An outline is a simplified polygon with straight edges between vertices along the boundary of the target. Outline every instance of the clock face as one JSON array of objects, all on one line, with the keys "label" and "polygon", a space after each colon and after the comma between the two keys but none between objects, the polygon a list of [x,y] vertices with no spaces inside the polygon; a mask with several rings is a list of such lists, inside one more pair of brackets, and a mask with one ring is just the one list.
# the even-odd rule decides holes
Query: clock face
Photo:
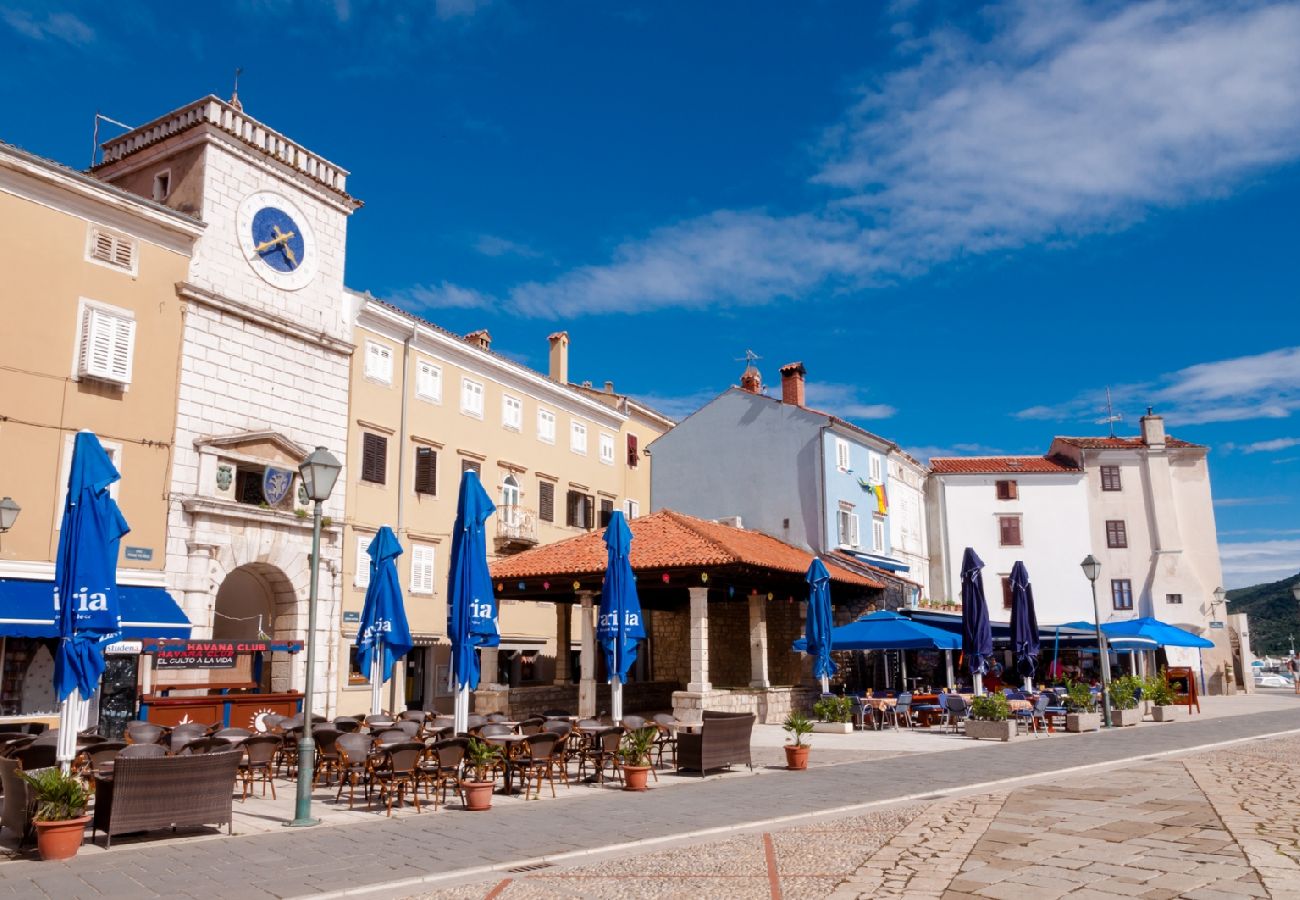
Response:
[{"label": "clock face", "polygon": [[317,252],[311,228],[304,213],[287,198],[272,192],[259,192],[248,197],[241,203],[238,214],[239,241],[245,257],[260,277],[277,287],[288,290],[297,290],[309,283],[315,273]]}]

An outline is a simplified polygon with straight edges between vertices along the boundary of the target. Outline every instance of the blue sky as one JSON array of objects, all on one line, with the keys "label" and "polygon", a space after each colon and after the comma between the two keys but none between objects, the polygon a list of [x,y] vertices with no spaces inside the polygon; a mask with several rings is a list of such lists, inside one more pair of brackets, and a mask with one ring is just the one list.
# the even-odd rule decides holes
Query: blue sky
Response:
[{"label": "blue sky", "polygon": [[1229,587],[1300,570],[1300,249],[1300,7],[1293,3],[834,3],[525,3],[442,0],[421,4],[247,0],[208,11],[200,5],[0,3],[0,138],[79,167],[88,163],[95,110],[136,125],[209,92],[227,96],[238,65],[245,110],[352,171],[351,189],[367,203],[350,224],[348,280],[461,332],[488,326],[498,348],[542,369],[548,332],[566,327],[573,337],[572,377],[605,381],[680,415],[737,381],[748,347],[771,383],[782,363],[802,359],[809,371],[811,400],[922,453],[1044,452],[1054,434],[1096,434],[1108,384],[1130,433],[1147,404],[1166,415],[1172,434],[1210,445],[1218,525]]}]

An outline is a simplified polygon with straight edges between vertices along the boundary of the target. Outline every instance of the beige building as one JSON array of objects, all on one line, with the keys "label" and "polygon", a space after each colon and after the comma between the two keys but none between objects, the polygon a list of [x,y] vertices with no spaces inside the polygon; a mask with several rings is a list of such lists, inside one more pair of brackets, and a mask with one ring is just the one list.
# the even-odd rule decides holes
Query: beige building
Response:
[{"label": "beige building", "polygon": [[168,484],[171,467],[184,315],[174,286],[185,279],[194,245],[205,227],[195,219],[0,142],[0,302],[6,327],[0,332],[0,397],[4,397],[0,433],[0,495],[10,495],[23,508],[14,527],[0,538],[0,614],[12,636],[4,639],[0,716],[53,711],[51,641],[12,635],[15,620],[53,615],[31,605],[39,590],[27,586],[52,582],[72,441],[77,430],[95,431],[123,477],[113,490],[132,531],[122,542],[119,584],[161,592],[164,582]]},{"label": "beige building", "polygon": [[[366,294],[348,293],[354,320],[348,443],[347,516],[343,541],[341,659],[338,710],[345,714],[368,711],[371,696],[365,675],[356,668],[354,642],[368,578],[366,548],[380,525],[393,527],[405,550],[398,562],[415,647],[385,695],[384,706],[450,709],[452,698],[447,686],[446,595],[451,538],[461,473],[473,467],[499,508],[488,524],[488,556],[495,558],[597,529],[614,508],[633,516],[649,509],[649,459],[643,447],[670,427],[671,421],[613,391],[568,385],[569,336],[562,332],[550,336],[548,376],[493,352],[487,330],[461,337]],[[501,647],[483,654],[483,683],[538,684],[573,677],[572,657],[580,639],[566,605],[505,601],[500,611]]]}]

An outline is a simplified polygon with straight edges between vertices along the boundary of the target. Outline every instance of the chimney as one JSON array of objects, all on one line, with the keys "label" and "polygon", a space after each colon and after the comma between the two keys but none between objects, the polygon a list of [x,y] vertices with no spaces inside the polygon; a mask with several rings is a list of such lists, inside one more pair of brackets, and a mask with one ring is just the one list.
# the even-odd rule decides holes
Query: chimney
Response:
[{"label": "chimney", "polygon": [[801,362],[795,362],[781,367],[782,403],[801,407],[805,406],[805,380],[806,370]]},{"label": "chimney", "polygon": [[614,382],[610,380],[606,380],[604,384],[604,392],[608,394],[614,394]]},{"label": "chimney", "polygon": [[464,340],[474,346],[486,351],[490,350],[491,336],[487,329],[481,329],[465,335]]},{"label": "chimney", "polygon": [[551,380],[564,384],[568,384],[568,353],[569,337],[566,331],[560,331],[547,336],[550,346],[549,357],[549,376]]},{"label": "chimney", "polygon": [[1145,445],[1154,449],[1164,449],[1166,442],[1166,437],[1163,419],[1161,416],[1154,414],[1152,407],[1148,407],[1147,412],[1140,420],[1142,441]]}]

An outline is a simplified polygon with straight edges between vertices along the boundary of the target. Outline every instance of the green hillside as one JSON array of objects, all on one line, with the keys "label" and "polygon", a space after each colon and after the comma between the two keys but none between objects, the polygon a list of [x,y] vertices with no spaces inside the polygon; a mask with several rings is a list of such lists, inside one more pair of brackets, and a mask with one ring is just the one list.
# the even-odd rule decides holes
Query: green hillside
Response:
[{"label": "green hillside", "polygon": [[1300,583],[1300,573],[1280,581],[1231,590],[1227,593],[1228,611],[1234,613],[1245,613],[1249,616],[1252,650],[1257,656],[1286,654],[1290,649],[1288,635],[1293,635],[1300,645],[1300,601],[1296,600],[1291,588]]}]

